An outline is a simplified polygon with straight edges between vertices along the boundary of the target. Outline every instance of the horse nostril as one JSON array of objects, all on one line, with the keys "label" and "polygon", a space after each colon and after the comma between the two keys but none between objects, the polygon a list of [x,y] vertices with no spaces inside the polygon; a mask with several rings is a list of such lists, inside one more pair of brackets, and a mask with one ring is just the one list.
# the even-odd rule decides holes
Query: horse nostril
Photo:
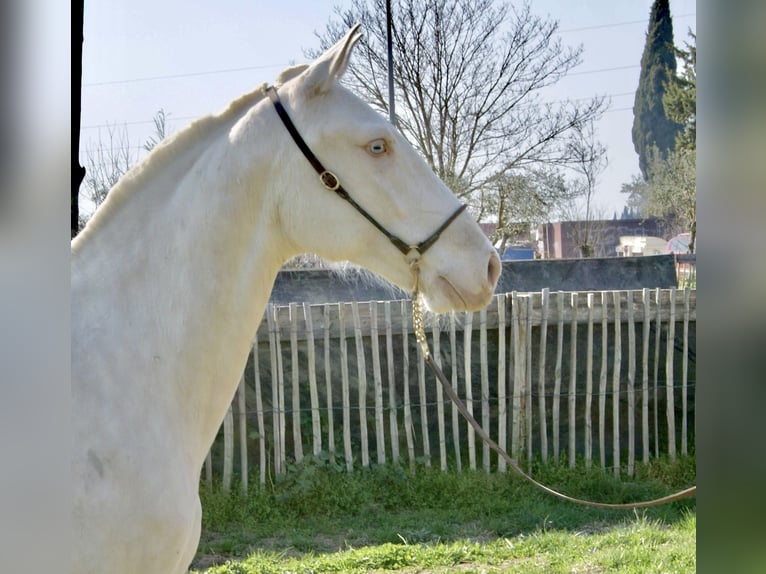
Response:
[{"label": "horse nostril", "polygon": [[489,286],[494,290],[501,273],[502,269],[502,264],[499,257],[497,253],[493,251],[490,256],[489,260],[488,269],[488,275],[487,275]]}]

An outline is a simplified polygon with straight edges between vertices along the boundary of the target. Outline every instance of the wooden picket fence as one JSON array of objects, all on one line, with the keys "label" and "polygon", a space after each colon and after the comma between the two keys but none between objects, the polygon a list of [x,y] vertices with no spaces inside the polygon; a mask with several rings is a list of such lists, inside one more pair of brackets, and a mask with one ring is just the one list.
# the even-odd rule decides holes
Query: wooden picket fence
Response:
[{"label": "wooden picket fence", "polygon": [[[636,291],[552,292],[497,294],[488,308],[478,313],[454,313],[426,318],[430,349],[469,409],[500,446],[521,462],[566,460],[571,467],[579,460],[632,477],[637,460],[646,463],[653,457],[687,454],[693,437],[694,379],[689,360],[696,350],[696,290],[648,289]],[[253,350],[236,395],[205,465],[205,479],[212,484],[213,468],[221,466],[223,486],[228,490],[236,473],[245,492],[250,476],[265,484],[267,477],[286,473],[289,463],[301,463],[306,456],[325,456],[348,469],[395,462],[410,466],[439,464],[441,470],[464,468],[506,471],[506,464],[477,439],[425,366],[413,335],[410,302],[405,301],[269,306],[253,341]],[[240,454],[235,461],[235,442]]]}]

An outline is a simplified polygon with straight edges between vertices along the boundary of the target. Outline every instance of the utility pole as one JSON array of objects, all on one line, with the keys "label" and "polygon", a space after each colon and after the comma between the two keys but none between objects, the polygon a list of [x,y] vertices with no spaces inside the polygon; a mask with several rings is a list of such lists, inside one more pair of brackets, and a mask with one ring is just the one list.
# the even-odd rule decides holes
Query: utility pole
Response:
[{"label": "utility pole", "polygon": [[392,27],[391,0],[386,0],[386,7],[387,33],[387,52],[388,74],[388,87],[389,109],[389,117],[392,125],[396,126],[394,87],[393,64],[392,37]]}]

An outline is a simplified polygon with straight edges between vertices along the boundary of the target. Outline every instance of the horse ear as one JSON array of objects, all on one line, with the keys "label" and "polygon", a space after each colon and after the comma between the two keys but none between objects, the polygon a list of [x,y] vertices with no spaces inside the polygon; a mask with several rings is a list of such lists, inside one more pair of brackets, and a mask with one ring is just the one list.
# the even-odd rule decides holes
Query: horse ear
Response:
[{"label": "horse ear", "polygon": [[329,90],[334,81],[338,80],[346,71],[354,45],[358,42],[362,35],[358,31],[360,24],[355,24],[343,38],[325,52],[302,73],[302,85],[309,97],[320,94]]}]

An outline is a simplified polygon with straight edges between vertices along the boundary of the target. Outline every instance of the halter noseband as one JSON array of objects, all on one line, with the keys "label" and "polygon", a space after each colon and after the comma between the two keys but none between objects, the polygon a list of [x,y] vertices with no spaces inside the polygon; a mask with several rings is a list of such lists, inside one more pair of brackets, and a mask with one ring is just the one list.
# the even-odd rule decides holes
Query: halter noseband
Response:
[{"label": "halter noseband", "polygon": [[304,141],[281,102],[275,87],[269,86],[266,91],[283,123],[297,145],[319,176],[320,182],[327,190],[332,191],[350,204],[385,236],[406,258],[410,265],[416,264],[419,259],[439,238],[444,231],[466,208],[465,204],[461,205],[441,226],[426,239],[415,245],[411,245],[389,231],[361,206],[357,203],[343,187],[335,174],[326,169]]}]

